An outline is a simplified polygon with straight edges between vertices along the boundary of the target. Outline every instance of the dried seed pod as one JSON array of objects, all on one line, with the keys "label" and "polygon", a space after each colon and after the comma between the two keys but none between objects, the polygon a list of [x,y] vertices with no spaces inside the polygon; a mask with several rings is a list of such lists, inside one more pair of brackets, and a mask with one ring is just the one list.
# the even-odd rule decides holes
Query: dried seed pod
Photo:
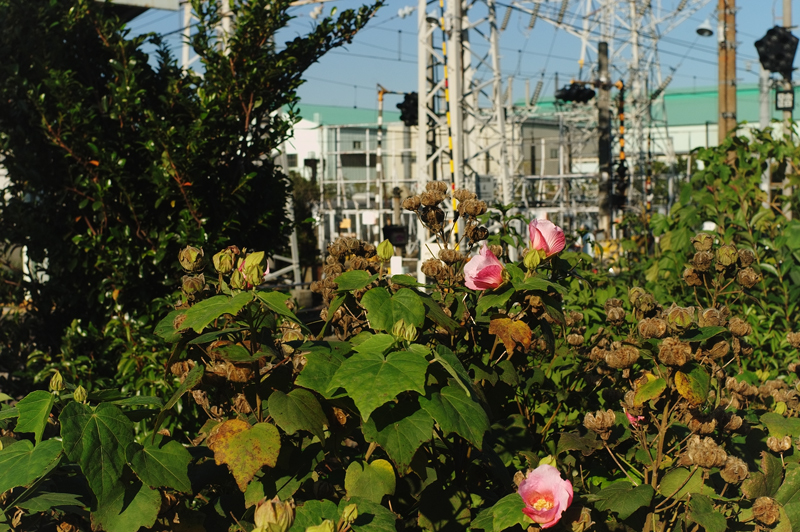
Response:
[{"label": "dried seed pod", "polygon": [[609,351],[600,347],[596,346],[591,349],[589,355],[590,359],[596,361],[604,361]]},{"label": "dried seed pod", "polygon": [[723,428],[726,431],[733,432],[739,430],[743,425],[743,420],[740,416],[736,415],[731,415],[729,420],[726,423]]},{"label": "dried seed pod", "polygon": [[421,269],[422,273],[429,277],[436,279],[442,279],[447,273],[447,268],[441,260],[435,259],[429,259],[422,263]]},{"label": "dried seed pod", "polygon": [[752,510],[753,518],[760,523],[767,526],[770,526],[778,522],[780,518],[780,505],[773,499],[769,497],[760,497],[753,503]]},{"label": "dried seed pod", "polygon": [[462,215],[473,217],[473,218],[484,214],[488,208],[487,204],[483,201],[475,199],[468,199],[458,205],[458,212]]},{"label": "dried seed pod", "polygon": [[623,346],[606,353],[605,359],[606,364],[611,367],[617,369],[626,369],[631,367],[639,358],[639,350],[632,346]]},{"label": "dried seed pod", "polygon": [[691,432],[703,435],[710,434],[716,429],[717,423],[715,418],[711,416],[703,416],[690,414],[687,422],[687,426]]},{"label": "dried seed pod", "polygon": [[750,266],[756,260],[756,256],[754,252],[750,250],[746,249],[740,249],[738,252],[738,258],[739,264],[742,268],[746,268]]},{"label": "dried seed pod", "polygon": [[706,252],[711,250],[713,244],[714,238],[713,236],[707,233],[698,233],[693,237],[691,241],[696,251],[701,252]]},{"label": "dried seed pod", "polygon": [[752,332],[752,328],[750,324],[740,318],[736,317],[738,318],[733,318],[729,321],[728,326],[729,331],[736,337],[741,337],[750,335]]},{"label": "dried seed pod", "polygon": [[696,252],[691,262],[694,269],[699,272],[705,272],[709,270],[711,266],[714,256],[713,254],[707,251],[700,251]]},{"label": "dried seed pod", "polygon": [[719,472],[724,481],[731,484],[737,484],[743,481],[749,474],[749,473],[746,463],[742,460],[736,457],[728,456],[724,467]]},{"label": "dried seed pod", "polygon": [[604,306],[605,311],[607,312],[612,308],[622,308],[623,306],[623,301],[617,298],[610,298],[605,301]]},{"label": "dried seed pod", "polygon": [[716,251],[716,266],[717,271],[721,271],[731,266],[735,265],[738,259],[738,251],[734,245],[730,244],[726,244],[719,247]]},{"label": "dried seed pod", "polygon": [[566,320],[567,326],[571,327],[578,324],[583,320],[584,316],[581,312],[571,311],[566,315]]},{"label": "dried seed pod", "polygon": [[445,217],[444,211],[439,207],[425,207],[421,212],[421,217],[424,223],[428,225],[432,230],[437,231],[440,229]]},{"label": "dried seed pod", "polygon": [[615,423],[615,415],[613,410],[609,409],[606,411],[598,411],[594,414],[590,413],[586,413],[583,424],[586,428],[598,434],[603,440],[607,440]]},{"label": "dried seed pod", "polygon": [[737,274],[737,282],[745,288],[751,288],[757,284],[761,280],[761,276],[757,273],[752,268],[748,267],[740,270]]},{"label": "dried seed pod", "polygon": [[707,469],[715,467],[721,467],[727,462],[727,453],[720,447],[716,443],[711,437],[701,438],[697,435],[693,435],[688,441],[685,456],[689,459],[689,463]]},{"label": "dried seed pod", "polygon": [[800,348],[800,332],[789,332],[786,337],[791,346],[795,348]]},{"label": "dried seed pod", "polygon": [[722,312],[714,308],[708,308],[701,311],[698,316],[698,327],[724,326],[725,322],[725,318]]},{"label": "dried seed pod", "polygon": [[792,441],[791,436],[788,435],[780,439],[774,436],[767,437],[767,446],[771,451],[780,453],[789,450],[792,446]]},{"label": "dried seed pod", "polygon": [[624,324],[626,314],[624,309],[620,307],[612,307],[607,310],[607,317],[606,321],[609,325],[614,326],[618,326]]},{"label": "dried seed pod", "polygon": [[445,194],[441,193],[437,191],[426,191],[419,196],[421,204],[428,207],[433,207],[439,205],[446,198]]},{"label": "dried seed pod", "polygon": [[667,323],[663,319],[657,318],[645,318],[638,323],[638,330],[640,335],[645,339],[656,338],[661,338],[666,334],[667,328]]},{"label": "dried seed pod", "polygon": [[453,249],[448,249],[447,248],[439,250],[439,257],[441,261],[448,265],[453,264],[464,259],[464,255],[458,251]]},{"label": "dried seed pod", "polygon": [[669,337],[663,340],[659,348],[658,359],[663,363],[670,366],[682,366],[692,359],[692,351],[690,345],[673,337]]},{"label": "dried seed pod", "polygon": [[447,183],[443,181],[430,181],[426,183],[426,191],[433,192],[437,192],[441,194],[446,194],[449,188]]},{"label": "dried seed pod", "polygon": [[471,243],[478,242],[484,240],[488,237],[489,233],[487,228],[483,226],[475,226],[473,230],[467,235]]},{"label": "dried seed pod", "polygon": [[422,204],[420,197],[415,195],[416,196],[411,196],[407,198],[403,201],[402,206],[405,210],[416,212]]},{"label": "dried seed pod", "polygon": [[458,202],[463,202],[469,200],[476,199],[476,194],[465,189],[458,189],[454,191],[453,196]]},{"label": "dried seed pod", "polygon": [[694,307],[679,307],[673,303],[673,306],[667,311],[666,320],[670,329],[676,332],[683,332],[689,329],[693,323],[694,319]]},{"label": "dried seed pod", "polygon": [[721,340],[716,343],[709,349],[705,349],[702,351],[702,355],[711,359],[716,360],[725,356],[731,351],[730,345],[727,341]]},{"label": "dried seed pod", "polygon": [[683,278],[687,285],[691,287],[703,285],[702,277],[695,269],[691,268],[686,268],[683,273]]},{"label": "dried seed pod", "polygon": [[584,341],[584,339],[583,335],[579,334],[570,334],[568,335],[567,336],[567,340],[568,344],[574,346],[578,346],[583,345]]}]

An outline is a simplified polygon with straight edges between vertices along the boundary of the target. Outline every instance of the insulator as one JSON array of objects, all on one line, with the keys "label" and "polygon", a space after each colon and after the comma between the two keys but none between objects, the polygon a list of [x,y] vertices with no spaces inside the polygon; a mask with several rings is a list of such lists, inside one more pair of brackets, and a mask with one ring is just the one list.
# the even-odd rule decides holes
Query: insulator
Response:
[{"label": "insulator", "polygon": [[660,96],[667,87],[672,80],[673,76],[671,73],[667,78],[665,78],[659,86],[654,92],[651,97],[651,100],[654,100]]},{"label": "insulator", "polygon": [[543,88],[543,81],[539,80],[535,88],[530,104],[532,106],[536,105],[537,102]]},{"label": "insulator", "polygon": [[528,30],[532,30],[533,29],[537,19],[541,4],[537,2],[534,6],[528,26]]},{"label": "insulator", "polygon": [[569,0],[563,0],[560,9],[557,19],[557,24],[562,24],[566,11],[568,6]]},{"label": "insulator", "polygon": [[513,9],[511,5],[509,5],[506,11],[501,25],[500,30],[503,31],[506,29],[509,23],[512,12],[512,8]]},{"label": "insulator", "polygon": [[688,0],[681,0],[676,10],[676,12],[679,12],[683,10],[686,6],[688,2]]}]

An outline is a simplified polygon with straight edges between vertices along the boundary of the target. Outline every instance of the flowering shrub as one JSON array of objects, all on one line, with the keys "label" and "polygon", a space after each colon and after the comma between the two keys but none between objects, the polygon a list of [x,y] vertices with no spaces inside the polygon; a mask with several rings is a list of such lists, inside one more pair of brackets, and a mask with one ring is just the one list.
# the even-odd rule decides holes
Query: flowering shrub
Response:
[{"label": "flowering shrub", "polygon": [[[181,254],[183,301],[155,330],[173,349],[164,367],[182,383],[172,397],[125,396],[117,390],[92,390],[89,384],[54,377],[50,392],[38,391],[0,411],[2,434],[0,500],[6,528],[29,529],[45,524],[120,531],[179,529],[265,531],[521,530],[543,528],[567,530],[789,530],[799,527],[800,464],[794,441],[800,434],[797,364],[788,365],[780,372],[760,366],[745,298],[765,282],[758,255],[707,233],[697,235],[681,266],[696,303],[663,299],[644,288],[615,286],[611,279],[591,273],[587,256],[563,250],[566,238],[554,224],[538,219],[519,240],[510,225],[503,245],[491,240],[483,223],[493,215],[471,192],[453,191],[463,238],[450,232],[448,187],[436,182],[405,202],[437,240],[437,256],[421,265],[430,283],[384,272],[392,249],[345,237],[330,244],[323,279],[312,287],[325,301],[314,333],[296,318],[289,296],[247,286],[266,271],[264,254],[231,246],[207,259],[200,249]],[[203,421],[200,431],[162,429],[177,408],[195,412]],[[142,419],[149,429],[136,432],[134,422]],[[800,334],[781,340],[800,346]]]}]

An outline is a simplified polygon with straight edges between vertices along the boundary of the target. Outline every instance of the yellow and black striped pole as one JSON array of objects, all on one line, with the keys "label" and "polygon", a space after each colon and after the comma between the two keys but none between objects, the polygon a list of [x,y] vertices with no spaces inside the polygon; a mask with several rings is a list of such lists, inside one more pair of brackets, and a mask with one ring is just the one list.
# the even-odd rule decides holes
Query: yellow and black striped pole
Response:
[{"label": "yellow and black striped pole", "polygon": [[[443,74],[445,97],[445,106],[448,141],[448,151],[451,186],[451,193],[455,191],[456,186],[455,179],[455,171],[453,155],[453,141],[451,119],[451,113],[449,83],[447,60],[447,36],[444,17],[445,11],[444,0],[439,0],[440,14],[440,26],[442,37],[442,57],[444,74]],[[456,242],[457,241],[458,225],[455,221],[452,234]],[[453,196],[452,203],[453,214],[454,220],[457,207],[455,198]]]}]

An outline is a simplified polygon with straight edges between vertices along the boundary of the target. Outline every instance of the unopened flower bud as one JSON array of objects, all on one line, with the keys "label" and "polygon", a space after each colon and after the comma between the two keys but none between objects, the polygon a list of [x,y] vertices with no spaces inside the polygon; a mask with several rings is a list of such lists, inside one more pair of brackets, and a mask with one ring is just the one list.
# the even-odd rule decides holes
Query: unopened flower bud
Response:
[{"label": "unopened flower bud", "polygon": [[58,392],[64,389],[65,387],[62,376],[57,369],[52,376],[49,383],[49,390],[54,392]]},{"label": "unopened flower bud", "polygon": [[707,251],[711,250],[713,243],[714,237],[707,233],[698,233],[691,241],[696,251],[701,252]]},{"label": "unopened flower bud", "polygon": [[257,285],[261,283],[264,275],[268,270],[266,267],[265,255],[263,251],[261,252],[255,252],[248,254],[244,261],[244,276],[248,284],[253,285]]},{"label": "unopened flower bud", "polygon": [[82,403],[86,403],[88,397],[88,393],[86,389],[82,385],[78,385],[73,394],[73,399],[77,402]]},{"label": "unopened flower bud", "polygon": [[357,519],[358,515],[358,508],[356,504],[350,504],[344,508],[341,518],[343,522],[349,525],[353,523]]},{"label": "unopened flower bud", "polygon": [[199,249],[191,246],[188,246],[179,252],[179,262],[184,269],[189,272],[193,272],[202,270],[203,264],[204,253],[203,249]]},{"label": "unopened flower bud", "polygon": [[384,239],[377,247],[377,256],[383,261],[389,261],[394,254],[394,247],[388,239]]},{"label": "unopened flower bud", "polygon": [[305,530],[305,532],[335,532],[334,523],[330,520],[325,520],[322,524],[314,526],[308,527]]},{"label": "unopened flower bud", "polygon": [[532,249],[525,256],[523,262],[526,268],[530,271],[534,270],[541,262],[543,257],[541,251]]},{"label": "unopened flower bud", "polygon": [[183,276],[182,281],[182,289],[185,294],[189,295],[197,293],[202,291],[205,286],[205,281],[204,276],[205,275],[201,274],[196,276]]},{"label": "unopened flower bud", "polygon": [[254,516],[255,527],[254,532],[287,532],[292,526],[294,519],[294,506],[291,500],[283,502],[277,497],[271,500],[263,499],[256,504]]},{"label": "unopened flower bud", "polygon": [[230,283],[231,288],[239,290],[244,290],[247,286],[247,282],[244,275],[241,270],[237,268],[237,269],[232,272],[230,279]]},{"label": "unopened flower bud", "polygon": [[235,257],[236,254],[232,248],[228,248],[219,252],[212,257],[213,264],[216,271],[223,275],[229,273],[234,269]]}]

